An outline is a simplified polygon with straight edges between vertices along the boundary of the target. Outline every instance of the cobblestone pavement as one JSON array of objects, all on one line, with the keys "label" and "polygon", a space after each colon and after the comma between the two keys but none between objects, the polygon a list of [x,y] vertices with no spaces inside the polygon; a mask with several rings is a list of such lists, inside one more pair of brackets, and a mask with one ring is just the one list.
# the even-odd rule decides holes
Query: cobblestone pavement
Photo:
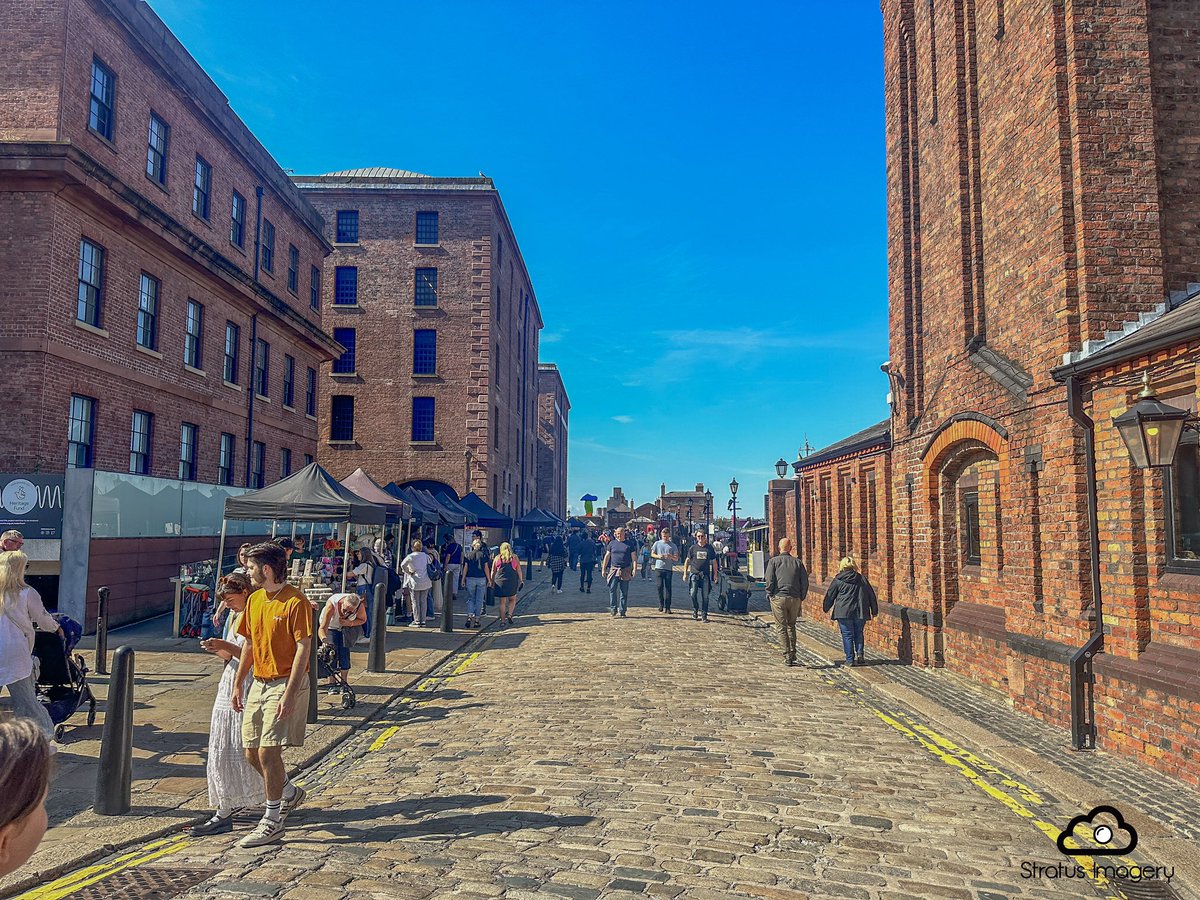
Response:
[{"label": "cobblestone pavement", "polygon": [[[233,836],[164,839],[26,895],[44,900],[66,897],[280,897],[297,900],[373,897],[673,897],[848,898],[1172,896],[1168,893],[1136,893],[1102,878],[1066,877],[1089,858],[1059,854],[1054,841],[1071,818],[1086,812],[989,762],[985,748],[967,748],[929,728],[918,716],[881,700],[852,675],[825,669],[820,657],[808,656],[815,668],[785,668],[750,619],[717,615],[711,625],[693,621],[684,601],[670,617],[658,613],[649,583],[635,579],[629,619],[610,618],[603,594],[580,595],[567,577],[568,594],[541,596],[506,630],[481,636],[303,777],[311,798],[293,814],[283,846],[242,851]],[[139,893],[138,883],[163,885],[159,894]]]}]

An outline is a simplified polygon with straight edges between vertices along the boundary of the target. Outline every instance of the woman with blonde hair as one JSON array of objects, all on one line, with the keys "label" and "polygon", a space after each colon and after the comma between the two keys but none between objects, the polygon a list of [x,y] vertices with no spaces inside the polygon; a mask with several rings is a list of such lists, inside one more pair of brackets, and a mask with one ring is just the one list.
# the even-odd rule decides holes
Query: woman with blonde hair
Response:
[{"label": "woman with blonde hair", "polygon": [[50,779],[52,746],[37,727],[31,721],[19,719],[0,723],[0,876],[9,875],[26,863],[38,846],[46,831],[48,820],[45,804]]},{"label": "woman with blonde hair", "polygon": [[410,627],[421,627],[425,625],[426,615],[426,599],[432,583],[427,570],[432,557],[424,550],[424,544],[420,538],[415,538],[411,544],[412,551],[401,561],[400,570],[403,575],[403,587],[409,591],[413,616]]},{"label": "woman with blonde hair", "polygon": [[62,631],[55,619],[45,610],[38,592],[24,580],[29,558],[21,551],[0,552],[0,684],[8,689],[16,715],[33,720],[51,742],[53,738],[54,725],[45,707],[38,701],[33,673],[32,654],[35,641],[35,628],[61,635]]},{"label": "woman with blonde hair", "polygon": [[520,561],[508,542],[500,543],[498,555],[493,564],[493,573],[494,595],[499,601],[499,619],[502,624],[514,624],[513,616],[517,602],[517,594],[523,585],[523,578]]},{"label": "woman with blonde hair", "polygon": [[856,666],[864,664],[864,623],[878,614],[878,605],[875,591],[867,580],[858,570],[858,563],[854,557],[848,556],[840,561],[838,573],[829,586],[822,607],[838,623],[847,665]]}]

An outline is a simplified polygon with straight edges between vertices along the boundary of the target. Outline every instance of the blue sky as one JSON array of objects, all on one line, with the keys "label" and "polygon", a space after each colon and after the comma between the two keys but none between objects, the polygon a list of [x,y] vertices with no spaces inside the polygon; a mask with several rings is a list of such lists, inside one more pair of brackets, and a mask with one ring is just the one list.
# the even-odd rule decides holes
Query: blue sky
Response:
[{"label": "blue sky", "polygon": [[887,338],[885,177],[881,25],[877,2],[817,3],[675,4],[555,2],[247,3],[242,0],[151,0],[151,5],[228,96],[231,104],[283,167],[306,173],[377,164],[445,176],[486,174],[495,180],[513,224],[545,318],[541,358],[560,365],[571,401],[569,499],[590,491],[606,499],[617,484],[638,503],[657,497],[660,481],[671,490],[706,482],[724,508],[732,476],[756,509],[779,456],[792,460],[805,437],[818,447],[885,418]]}]

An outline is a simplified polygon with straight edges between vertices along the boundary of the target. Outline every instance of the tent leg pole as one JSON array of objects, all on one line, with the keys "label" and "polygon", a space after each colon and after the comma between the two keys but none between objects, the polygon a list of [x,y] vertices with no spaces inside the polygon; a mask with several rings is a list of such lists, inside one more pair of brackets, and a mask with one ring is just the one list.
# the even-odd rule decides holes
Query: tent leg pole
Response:
[{"label": "tent leg pole", "polygon": [[296,523],[293,521],[291,524],[291,539],[294,541],[296,534]]},{"label": "tent leg pole", "polygon": [[277,520],[272,519],[271,538],[273,539],[277,536]]},{"label": "tent leg pole", "polygon": [[348,567],[350,551],[350,523],[347,522],[345,528],[344,550],[343,569],[341,588],[342,593],[346,592],[346,588],[349,571]]},{"label": "tent leg pole", "polygon": [[216,582],[220,579],[226,539],[227,529],[227,520],[223,518],[222,523],[216,567]]}]

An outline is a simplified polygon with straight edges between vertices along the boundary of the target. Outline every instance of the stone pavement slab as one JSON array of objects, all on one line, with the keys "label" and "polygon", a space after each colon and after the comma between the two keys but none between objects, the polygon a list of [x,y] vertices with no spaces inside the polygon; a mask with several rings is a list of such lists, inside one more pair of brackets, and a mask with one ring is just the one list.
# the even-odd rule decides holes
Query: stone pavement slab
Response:
[{"label": "stone pavement slab", "polygon": [[[1080,855],[1059,853],[1054,838],[1081,809],[1033,778],[993,762],[987,747],[932,728],[920,712],[877,694],[856,677],[830,672],[814,654],[812,668],[785,668],[749,619],[720,615],[707,625],[687,616],[658,614],[647,582],[635,581],[629,619],[610,618],[603,595],[541,595],[523,606],[516,626],[489,634],[421,681],[303,775],[311,799],[294,813],[282,845],[245,851],[235,846],[239,834],[202,838],[173,836],[135,866],[218,870],[180,897],[573,897],[954,898],[1136,896],[1111,879],[1072,875]],[[1151,837],[1139,861],[1170,862],[1166,849]]]}]

